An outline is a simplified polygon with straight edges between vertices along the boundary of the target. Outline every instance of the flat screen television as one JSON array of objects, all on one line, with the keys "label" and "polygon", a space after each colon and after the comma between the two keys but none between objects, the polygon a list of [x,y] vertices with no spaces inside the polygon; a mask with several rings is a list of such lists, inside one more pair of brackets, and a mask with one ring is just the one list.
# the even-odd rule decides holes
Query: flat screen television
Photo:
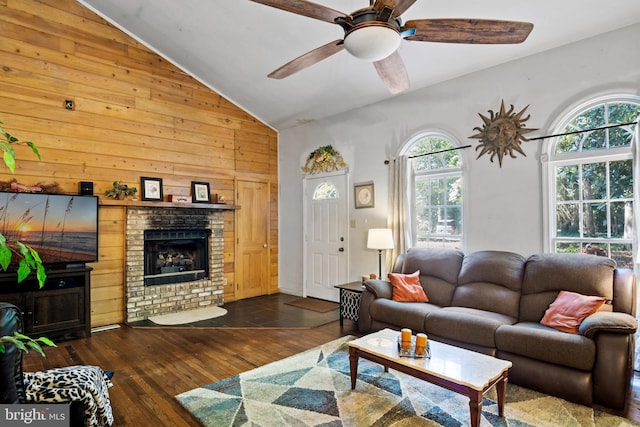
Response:
[{"label": "flat screen television", "polygon": [[[30,193],[0,192],[0,230],[7,240],[8,244],[15,246],[13,241],[18,240],[37,250],[46,268],[60,268],[64,266],[94,262],[98,261],[98,197],[73,195]],[[11,265],[16,266],[20,259],[14,256]]]}]

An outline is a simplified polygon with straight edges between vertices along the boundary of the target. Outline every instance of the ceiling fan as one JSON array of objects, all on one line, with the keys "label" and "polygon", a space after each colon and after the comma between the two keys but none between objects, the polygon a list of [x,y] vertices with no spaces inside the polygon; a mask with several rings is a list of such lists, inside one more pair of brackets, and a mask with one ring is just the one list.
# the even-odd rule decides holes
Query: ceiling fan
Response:
[{"label": "ceiling fan", "polygon": [[345,49],[355,57],[373,62],[376,71],[390,92],[394,94],[402,92],[409,88],[408,74],[402,59],[397,51],[401,40],[452,43],[477,44],[514,44],[523,42],[532,30],[533,24],[525,22],[481,19],[428,19],[410,20],[403,24],[400,15],[416,2],[416,0],[370,0],[370,6],[348,14],[305,0],[249,0],[251,1],[315,19],[337,24],[342,27],[345,33],[344,38],[332,41],[300,56],[270,73],[269,78],[282,79],[313,65]]}]

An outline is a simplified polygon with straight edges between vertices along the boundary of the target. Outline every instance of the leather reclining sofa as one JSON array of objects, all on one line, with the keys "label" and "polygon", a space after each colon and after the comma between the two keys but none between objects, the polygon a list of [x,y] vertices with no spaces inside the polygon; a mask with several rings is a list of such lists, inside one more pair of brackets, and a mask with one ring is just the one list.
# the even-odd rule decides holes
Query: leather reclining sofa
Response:
[{"label": "leather reclining sofa", "polygon": [[[596,404],[619,410],[624,408],[633,372],[636,294],[636,282],[633,270],[616,268],[615,260],[605,257],[582,254],[536,254],[527,258],[515,253],[495,251],[479,251],[466,254],[457,250],[415,248],[399,256],[392,272],[408,274],[420,271],[419,280],[429,302],[398,302],[392,300],[392,286],[388,281],[370,280],[366,282],[359,309],[358,326],[361,332],[390,328],[410,328],[415,332],[424,332],[432,339],[511,361],[513,365],[509,372],[509,382],[547,394],[590,406]],[[581,294],[605,297],[606,301],[599,310],[582,321],[578,334],[564,332],[539,324],[545,312],[562,290]]]}]

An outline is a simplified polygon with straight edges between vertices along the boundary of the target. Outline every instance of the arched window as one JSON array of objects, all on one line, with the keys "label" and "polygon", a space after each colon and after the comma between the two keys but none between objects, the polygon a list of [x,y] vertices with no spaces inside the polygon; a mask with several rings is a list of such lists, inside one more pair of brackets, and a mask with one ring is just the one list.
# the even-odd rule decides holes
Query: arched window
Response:
[{"label": "arched window", "polygon": [[336,187],[331,183],[324,182],[319,184],[316,188],[313,195],[313,200],[334,199],[338,198],[338,193]]},{"label": "arched window", "polygon": [[548,171],[549,189],[549,245],[552,252],[584,253],[610,257],[617,261],[619,267],[633,268],[633,229],[634,189],[632,147],[635,125],[615,126],[637,121],[640,110],[640,97],[611,97],[586,103],[565,116],[553,130],[553,134],[566,134],[550,141]]},{"label": "arched window", "polygon": [[455,148],[460,145],[450,137],[441,133],[430,132],[418,136],[411,141],[405,155],[410,159],[411,175],[413,181],[410,186],[413,206],[410,210],[413,214],[413,246],[420,247],[445,247],[461,249],[462,245],[463,221],[462,160],[460,151]]}]

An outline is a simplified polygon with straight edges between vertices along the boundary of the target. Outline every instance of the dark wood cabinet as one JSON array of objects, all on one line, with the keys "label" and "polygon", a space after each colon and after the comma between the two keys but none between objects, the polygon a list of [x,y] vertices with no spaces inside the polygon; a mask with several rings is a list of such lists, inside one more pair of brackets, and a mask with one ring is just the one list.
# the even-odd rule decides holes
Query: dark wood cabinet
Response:
[{"label": "dark wood cabinet", "polygon": [[19,307],[23,316],[25,333],[33,337],[46,336],[53,339],[63,339],[79,337],[87,337],[91,335],[90,318],[90,275],[92,268],[88,267],[78,267],[48,271],[44,287],[39,289],[36,278],[30,278],[17,285],[15,273],[0,273],[0,301],[11,303]]}]

